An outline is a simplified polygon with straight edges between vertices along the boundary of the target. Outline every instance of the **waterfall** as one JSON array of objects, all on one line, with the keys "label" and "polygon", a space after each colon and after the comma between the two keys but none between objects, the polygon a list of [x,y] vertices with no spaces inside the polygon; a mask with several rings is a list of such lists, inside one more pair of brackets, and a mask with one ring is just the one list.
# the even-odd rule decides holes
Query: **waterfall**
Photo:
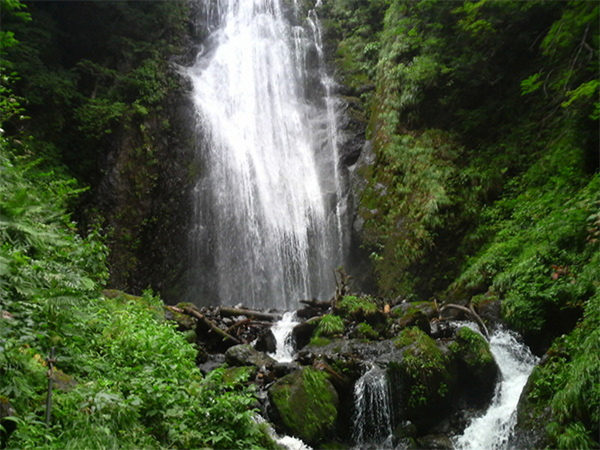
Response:
[{"label": "waterfall", "polygon": [[190,271],[188,295],[203,303],[234,304],[240,302],[255,308],[293,309],[299,299],[330,296],[334,289],[334,269],[342,263],[344,252],[342,218],[345,210],[338,154],[338,135],[331,79],[325,73],[319,24],[314,11],[303,22],[298,17],[298,7],[282,0],[214,0],[204,3],[202,13],[210,34],[204,40],[195,64],[186,70],[192,84],[192,97],[196,112],[199,141],[198,156],[202,169],[194,189],[194,225],[190,235],[192,267]]},{"label": "waterfall", "polygon": [[501,379],[497,387],[492,401],[488,409],[482,416],[474,418],[467,427],[462,435],[454,438],[454,443],[457,449],[505,449],[516,422],[516,411],[520,395],[536,363],[537,359],[524,344],[520,342],[517,335],[509,330],[497,329],[490,338],[490,349],[500,369]]},{"label": "waterfall", "polygon": [[276,350],[274,354],[270,354],[274,359],[280,362],[292,362],[294,355],[294,345],[292,333],[293,329],[298,323],[295,312],[286,312],[280,320],[274,324],[271,329],[276,341]]},{"label": "waterfall", "polygon": [[393,426],[392,421],[393,415],[390,389],[385,370],[373,365],[368,371],[363,374],[355,384],[354,393],[354,404],[355,410],[353,420],[353,440],[359,446],[371,445],[377,448],[391,447]]}]

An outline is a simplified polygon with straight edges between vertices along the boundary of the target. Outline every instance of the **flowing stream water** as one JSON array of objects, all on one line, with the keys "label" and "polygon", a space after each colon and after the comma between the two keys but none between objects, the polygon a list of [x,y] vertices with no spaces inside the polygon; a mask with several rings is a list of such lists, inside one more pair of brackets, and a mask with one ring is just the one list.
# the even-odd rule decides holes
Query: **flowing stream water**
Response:
[{"label": "flowing stream water", "polygon": [[454,438],[454,444],[457,449],[489,450],[494,449],[503,449],[507,447],[508,441],[516,423],[516,412],[519,398],[528,378],[537,362],[537,358],[533,355],[527,346],[522,343],[514,332],[498,328],[492,335],[490,339],[490,349],[499,367],[501,374],[501,379],[497,386],[493,399],[487,410],[482,416],[474,418],[467,427],[462,435]]},{"label": "flowing stream water", "polygon": [[366,445],[376,448],[391,448],[393,426],[392,428],[393,414],[390,389],[385,369],[373,365],[356,381],[354,389],[354,403],[355,411],[353,419],[353,441],[360,447]]},{"label": "flowing stream water", "polygon": [[186,71],[192,83],[192,98],[196,110],[199,141],[198,152],[202,170],[194,190],[194,226],[191,234],[192,266],[188,293],[208,304],[234,304],[240,302],[250,307],[289,310],[302,298],[328,297],[334,290],[334,268],[343,263],[344,251],[343,215],[345,210],[338,152],[339,139],[331,79],[325,73],[319,24],[314,9],[307,18],[300,18],[298,4],[280,0],[214,0],[201,3],[202,16],[211,33],[204,40],[194,65]]},{"label": "flowing stream water", "polygon": [[294,345],[292,332],[294,327],[299,324],[295,312],[285,312],[282,319],[276,322],[271,329],[276,341],[276,352],[269,355],[279,362],[291,362],[293,359],[295,350]]}]

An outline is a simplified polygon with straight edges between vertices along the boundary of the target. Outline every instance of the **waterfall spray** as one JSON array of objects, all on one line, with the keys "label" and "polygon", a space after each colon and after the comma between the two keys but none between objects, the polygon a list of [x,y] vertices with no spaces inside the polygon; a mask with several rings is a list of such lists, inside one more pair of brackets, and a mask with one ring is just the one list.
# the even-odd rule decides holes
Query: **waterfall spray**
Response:
[{"label": "waterfall spray", "polygon": [[[203,295],[210,303],[233,304],[239,302],[258,308],[272,307],[289,310],[301,298],[326,297],[334,290],[333,269],[343,263],[342,226],[343,203],[337,147],[337,128],[331,94],[331,81],[322,69],[322,47],[316,16],[312,15],[307,27],[292,24],[288,19],[298,8],[286,8],[281,0],[216,0],[204,6],[204,16],[211,19],[212,30],[196,63],[186,71],[193,85],[192,96],[197,115],[200,160],[204,169],[194,189],[195,202],[194,225],[191,235],[193,267],[189,295]],[[309,67],[309,54],[319,54],[317,67]]]}]

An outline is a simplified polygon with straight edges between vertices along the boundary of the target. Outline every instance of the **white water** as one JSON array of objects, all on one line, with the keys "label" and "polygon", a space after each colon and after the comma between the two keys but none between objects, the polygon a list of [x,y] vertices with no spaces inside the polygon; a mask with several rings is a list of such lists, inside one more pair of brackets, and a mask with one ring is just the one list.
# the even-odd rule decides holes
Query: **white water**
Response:
[{"label": "white water", "polygon": [[194,267],[190,282],[190,295],[201,296],[212,303],[231,304],[241,302],[250,307],[288,309],[300,299],[329,296],[334,290],[333,269],[343,261],[342,226],[343,203],[338,158],[338,135],[331,89],[332,82],[323,69],[319,24],[314,13],[306,20],[307,26],[292,25],[288,19],[298,8],[286,11],[282,0],[215,0],[203,4],[204,17],[209,20],[212,32],[205,42],[194,66],[186,70],[193,85],[192,97],[196,109],[199,134],[202,141],[198,151],[203,171],[194,189],[195,209],[192,248]]},{"label": "white water", "polygon": [[276,442],[283,447],[288,450],[311,450],[311,447],[307,446],[303,441],[297,438],[287,435],[279,438],[276,438]]},{"label": "white water", "polygon": [[294,312],[285,312],[282,319],[275,323],[271,329],[276,341],[276,352],[269,355],[279,362],[292,362],[294,355],[294,345],[292,333],[294,327],[299,323]]},{"label": "white water", "polygon": [[502,379],[498,385],[492,401],[487,411],[481,416],[473,419],[462,435],[455,438],[454,443],[457,449],[489,450],[494,449],[505,449],[516,422],[516,411],[519,397],[538,359],[530,352],[529,348],[519,341],[515,333],[500,329],[494,332],[490,339],[490,349],[500,369]]},{"label": "white water", "polygon": [[373,366],[358,379],[354,388],[354,403],[355,411],[353,419],[353,440],[359,446],[369,445],[379,448],[389,447],[391,443],[393,427],[392,425],[393,415],[390,389],[385,369]]},{"label": "white water", "polygon": [[256,423],[264,425],[269,436],[283,448],[287,450],[312,450],[312,448],[304,443],[301,439],[292,436],[286,435],[278,435],[273,428],[270,423],[265,420],[265,418],[257,414],[253,417]]}]

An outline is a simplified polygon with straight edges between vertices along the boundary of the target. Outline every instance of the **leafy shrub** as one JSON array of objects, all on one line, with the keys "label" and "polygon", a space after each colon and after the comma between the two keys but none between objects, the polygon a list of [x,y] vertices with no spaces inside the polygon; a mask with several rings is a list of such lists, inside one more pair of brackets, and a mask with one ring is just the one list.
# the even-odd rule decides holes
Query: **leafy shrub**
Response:
[{"label": "leafy shrub", "polygon": [[342,319],[338,316],[330,314],[326,314],[321,318],[317,327],[313,335],[317,337],[322,336],[329,336],[340,335],[344,333],[344,323]]},{"label": "leafy shrub", "polygon": [[[116,448],[203,447],[226,448],[268,447],[273,445],[253,419],[255,400],[253,392],[244,386],[240,377],[225,381],[221,370],[204,378],[195,366],[196,350],[164,319],[162,301],[148,293],[141,297],[122,295],[101,296],[99,290],[107,275],[105,262],[106,250],[97,233],[81,238],[63,208],[78,191],[73,181],[61,175],[59,170],[42,169],[45,163],[31,162],[16,156],[17,148],[9,152],[13,142],[1,137],[2,151],[0,155],[0,307],[0,397],[10,403],[16,412],[17,429],[8,440],[8,447],[34,448],[44,445],[50,448]],[[53,397],[52,420],[49,427],[44,422],[48,367],[45,359],[52,347],[56,348],[56,370],[70,382],[63,386],[57,380]]]},{"label": "leafy shrub", "polygon": [[346,295],[337,303],[336,307],[342,314],[352,316],[362,315],[363,316],[377,312],[378,308],[374,300],[368,297],[359,297],[351,295]]}]

